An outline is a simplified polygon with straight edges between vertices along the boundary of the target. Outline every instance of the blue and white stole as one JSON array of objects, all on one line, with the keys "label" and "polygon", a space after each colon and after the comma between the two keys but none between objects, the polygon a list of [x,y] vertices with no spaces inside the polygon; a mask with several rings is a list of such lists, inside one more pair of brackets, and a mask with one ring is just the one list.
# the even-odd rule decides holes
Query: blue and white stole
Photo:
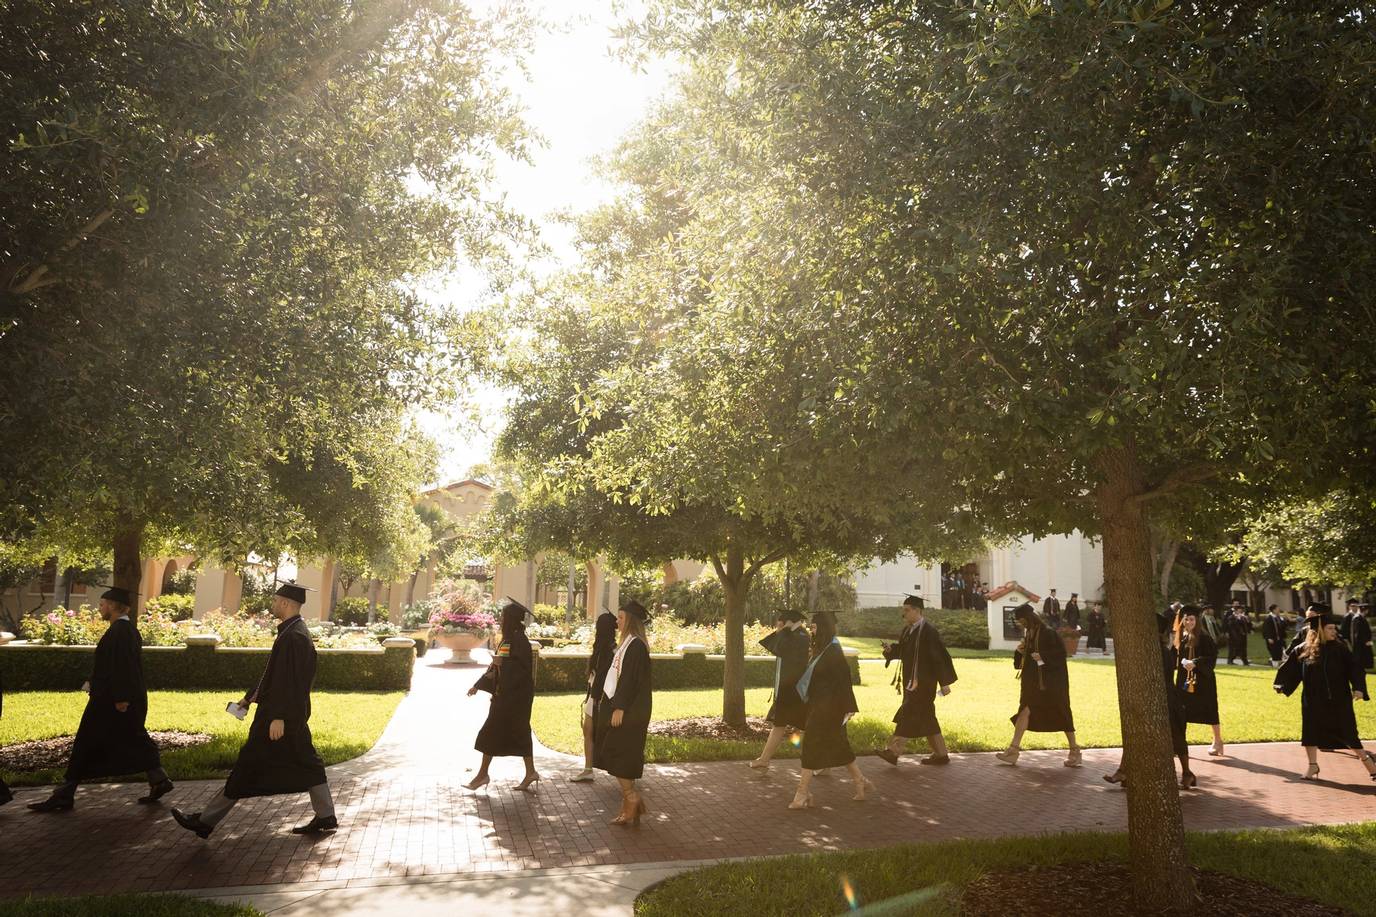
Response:
[{"label": "blue and white stole", "polygon": [[831,643],[820,653],[812,659],[797,683],[797,690],[802,700],[807,703],[811,680],[816,666],[824,654],[834,646],[840,648],[839,638],[833,637]]}]

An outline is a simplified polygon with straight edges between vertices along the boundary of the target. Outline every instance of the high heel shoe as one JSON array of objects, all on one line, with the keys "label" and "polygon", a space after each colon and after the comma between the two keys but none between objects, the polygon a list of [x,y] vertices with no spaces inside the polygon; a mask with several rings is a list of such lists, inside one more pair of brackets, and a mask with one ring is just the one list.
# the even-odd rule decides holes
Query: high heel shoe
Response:
[{"label": "high heel shoe", "polygon": [[1180,781],[1180,789],[1187,789],[1196,788],[1198,784],[1197,778],[1193,772],[1186,771],[1182,773]]},{"label": "high heel shoe", "polygon": [[483,774],[474,777],[469,783],[463,785],[463,788],[472,791],[482,788],[490,783],[490,776]]},{"label": "high heel shoe", "polygon": [[1308,780],[1313,780],[1320,774],[1320,766],[1316,764],[1310,764],[1305,772],[1301,777],[1301,779]]},{"label": "high heel shoe", "polygon": [[770,762],[765,762],[761,763],[758,758],[749,762],[748,766],[751,770],[756,771],[758,776],[763,776],[768,773],[770,766]]},{"label": "high heel shoe", "polygon": [[527,777],[514,788],[518,791],[527,792],[538,792],[538,784],[542,776],[538,773]]},{"label": "high heel shoe", "polygon": [[787,807],[791,810],[799,810],[813,807],[813,799],[812,795],[809,791],[802,799],[796,793],[794,798]]},{"label": "high heel shoe", "polygon": [[621,810],[617,816],[607,824],[617,826],[623,826],[631,820],[632,812],[628,794],[623,791],[622,796],[622,803]]},{"label": "high heel shoe", "polygon": [[1011,747],[1004,751],[995,753],[995,758],[1002,764],[1008,766],[1016,766],[1020,753],[1020,749]]},{"label": "high heel shoe", "polygon": [[855,793],[852,797],[852,801],[865,801],[868,792],[874,790],[874,785],[869,779],[864,779],[856,789]]},{"label": "high heel shoe", "polygon": [[1063,766],[1069,768],[1078,768],[1082,766],[1082,754],[1079,748],[1070,750],[1067,759],[1063,762]]},{"label": "high heel shoe", "polygon": [[1224,755],[1224,746],[1222,742],[1215,742],[1208,753],[1211,756],[1218,757]]},{"label": "high heel shoe", "polygon": [[632,794],[633,801],[631,803],[631,816],[628,823],[630,827],[639,827],[641,816],[648,813],[648,809],[645,803],[642,795],[637,792]]},{"label": "high heel shoe", "polygon": [[1107,774],[1102,776],[1103,780],[1111,784],[1120,785],[1125,783],[1125,779],[1120,772],[1115,771],[1113,774]]},{"label": "high heel shoe", "polygon": [[1376,756],[1368,752],[1363,755],[1361,759],[1366,767],[1371,780],[1376,781]]}]

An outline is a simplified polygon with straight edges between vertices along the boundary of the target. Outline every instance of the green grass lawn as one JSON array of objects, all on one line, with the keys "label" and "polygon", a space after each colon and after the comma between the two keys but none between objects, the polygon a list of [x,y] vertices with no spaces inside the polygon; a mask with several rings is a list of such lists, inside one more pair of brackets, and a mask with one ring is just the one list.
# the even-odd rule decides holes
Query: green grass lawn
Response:
[{"label": "green grass lawn", "polygon": [[[891,638],[839,636],[838,638],[844,647],[858,650],[862,659],[882,659],[881,638],[896,642],[903,625],[899,622]],[[1265,666],[1269,664],[1269,657],[1264,640],[1258,629],[1249,636],[1249,661]],[[954,658],[984,658],[996,656],[1010,657],[1011,653],[1007,651],[974,650],[955,648],[950,650]],[[1220,648],[1222,662],[1226,665],[1227,651],[1226,642]]]},{"label": "green grass lawn", "polygon": [[[209,744],[164,752],[162,764],[174,780],[225,777],[247,735],[249,719],[242,723],[225,713],[225,704],[235,696],[229,691],[150,691],[150,711],[147,722],[149,730],[206,733],[215,737]],[[312,698],[311,729],[317,749],[327,765],[357,757],[374,745],[403,696],[402,692],[316,692]],[[0,745],[74,734],[87,698],[81,692],[18,692],[5,694],[4,716],[0,718]],[[0,776],[12,785],[25,786],[59,782],[60,769],[23,773],[0,770]]]},{"label": "green grass lawn", "polygon": [[[1127,846],[1124,834],[1081,834],[907,845],[865,851],[792,856],[729,863],[683,873],[646,890],[636,902],[634,913],[640,917],[680,917],[745,915],[832,915],[852,909],[841,889],[848,882],[860,906],[876,904],[872,914],[950,914],[962,887],[990,870],[1085,861],[1087,877],[1092,875],[1092,861],[1126,861]],[[1296,829],[1189,833],[1187,842],[1193,866],[1257,880],[1361,915],[1376,915],[1376,901],[1370,893],[1370,878],[1376,870],[1376,823]]]},{"label": "green grass lawn", "polygon": [[[953,751],[990,751],[1005,748],[1011,735],[1010,717],[1017,711],[1019,685],[1009,656],[964,657],[955,659],[958,676],[951,695],[937,700],[937,710],[949,745]],[[1274,671],[1268,666],[1223,666],[1218,669],[1221,717],[1225,742],[1297,740],[1300,728],[1299,698],[1278,696],[1271,687]],[[1090,747],[1113,747],[1121,744],[1115,674],[1112,660],[1074,659],[1070,667],[1072,703],[1080,744]],[[887,740],[899,699],[890,681],[895,669],[875,662],[861,662],[863,685],[855,687],[860,713],[849,724],[851,743],[858,753],[868,753]],[[536,697],[532,720],[536,735],[550,748],[582,755],[582,742],[579,715],[582,694],[543,694]],[[665,763],[704,760],[738,760],[756,757],[760,749],[757,742],[670,738],[651,735],[647,743],[647,760]],[[721,689],[658,691],[653,698],[655,720],[721,715]],[[1062,748],[1067,744],[1061,733],[1028,733],[1023,748]],[[768,710],[769,687],[746,690],[748,713],[762,717]],[[1364,735],[1376,734],[1376,703],[1357,703],[1359,728]],[[1202,744],[1212,740],[1208,726],[1190,726],[1189,741]],[[780,757],[797,757],[797,750],[784,745]],[[913,743],[914,751],[926,747],[923,741]]]},{"label": "green grass lawn", "polygon": [[262,917],[262,911],[247,904],[226,904],[180,895],[131,894],[110,896],[85,896],[66,898],[47,897],[15,899],[0,901],[0,917]]}]

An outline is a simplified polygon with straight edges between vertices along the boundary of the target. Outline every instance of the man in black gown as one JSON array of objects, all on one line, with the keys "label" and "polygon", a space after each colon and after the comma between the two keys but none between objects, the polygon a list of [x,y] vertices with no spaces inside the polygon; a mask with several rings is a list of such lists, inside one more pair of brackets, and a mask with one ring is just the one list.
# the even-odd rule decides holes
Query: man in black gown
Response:
[{"label": "man in black gown", "polygon": [[1228,638],[1228,664],[1235,664],[1234,660],[1240,657],[1242,666],[1249,666],[1248,651],[1248,636],[1253,628],[1250,617],[1240,602],[1235,601],[1225,619]]},{"label": "man in black gown", "polygon": [[99,615],[110,624],[96,647],[89,685],[89,696],[75,739],[63,783],[46,800],[28,805],[31,810],[45,812],[72,810],[78,783],[93,778],[145,772],[151,788],[138,802],[152,805],[174,788],[161,766],[159,750],[145,727],[149,703],[141,665],[142,639],[130,619],[132,597],[126,589],[112,587],[102,594],[99,604]]},{"label": "man in black gown", "polygon": [[1371,626],[1365,615],[1366,610],[1357,598],[1349,598],[1346,604],[1346,615],[1339,624],[1339,635],[1349,646],[1356,657],[1359,664],[1364,671],[1373,667],[1373,638]]},{"label": "man in black gown", "polygon": [[240,702],[244,708],[255,701],[258,706],[249,734],[223,790],[202,813],[186,814],[174,808],[171,813],[178,824],[205,839],[241,798],[308,792],[315,815],[310,822],[291,829],[293,834],[313,834],[336,829],[338,825],[323,763],[314,747],[308,724],[311,712],[310,691],[316,668],[316,651],[300,610],[306,598],[304,587],[287,583],[278,588],[271,610],[280,623],[264,674],[255,690]]},{"label": "man in black gown", "polygon": [[1280,664],[1285,650],[1285,644],[1288,631],[1288,623],[1281,615],[1277,605],[1273,604],[1268,607],[1268,613],[1261,626],[1263,637],[1266,643],[1272,666],[1277,668]]},{"label": "man in black gown", "polygon": [[1043,619],[1055,630],[1062,622],[1061,612],[1062,607],[1056,593],[1056,589],[1052,588],[1043,603],[1042,614]]},{"label": "man in black gown", "polygon": [[935,699],[938,689],[943,696],[950,694],[950,686],[957,678],[951,658],[936,628],[923,615],[923,599],[910,594],[904,601],[903,616],[906,625],[897,644],[884,644],[886,665],[895,659],[900,660],[902,704],[894,718],[895,730],[887,747],[879,751],[878,755],[895,766],[909,739],[921,736],[928,740],[932,754],[920,761],[924,765],[944,765],[949,763],[949,755],[935,711]]}]

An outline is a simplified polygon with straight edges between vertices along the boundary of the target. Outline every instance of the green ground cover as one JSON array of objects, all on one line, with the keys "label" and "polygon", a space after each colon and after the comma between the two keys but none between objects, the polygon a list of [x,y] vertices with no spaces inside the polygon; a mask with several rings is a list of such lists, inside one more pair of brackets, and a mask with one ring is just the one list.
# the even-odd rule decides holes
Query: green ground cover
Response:
[{"label": "green ground cover", "polygon": [[[225,713],[225,704],[234,698],[233,692],[219,691],[150,691],[150,711],[147,724],[152,731],[180,731],[213,735],[211,743],[163,753],[163,765],[174,780],[225,777],[247,735],[249,719],[242,723]],[[311,728],[316,747],[327,765],[358,757],[374,745],[403,696],[402,692],[316,692],[312,698]],[[17,692],[5,696],[4,716],[0,718],[0,746],[75,733],[87,696],[78,692]],[[58,782],[62,773],[57,769],[21,773],[0,769],[1,777],[15,787]]]},{"label": "green ground cover", "polygon": [[[959,678],[951,695],[937,700],[937,709],[948,743],[953,751],[990,751],[1005,748],[1011,735],[1010,717],[1016,712],[1019,684],[1008,655],[962,653],[955,659]],[[1273,670],[1268,666],[1221,666],[1218,671],[1221,717],[1226,742],[1286,741],[1299,739],[1300,716],[1298,695],[1288,699],[1272,691]],[[1115,672],[1111,659],[1074,659],[1070,669],[1072,704],[1080,743],[1088,747],[1114,747],[1121,744]],[[860,713],[848,724],[852,745],[861,754],[879,747],[890,733],[892,717],[899,699],[890,681],[896,668],[872,661],[861,663],[863,684],[855,688]],[[582,754],[579,714],[582,694],[543,694],[536,697],[531,725],[543,744],[560,751]],[[759,742],[651,736],[647,743],[647,760],[665,763],[753,758],[759,752]],[[655,720],[721,715],[721,690],[658,691],[653,698]],[[1063,748],[1067,742],[1061,733],[1028,733],[1023,748]],[[763,717],[769,707],[770,688],[747,689],[747,712]],[[1376,734],[1376,704],[1357,703],[1359,727],[1363,735]],[[1200,745],[1211,741],[1211,731],[1205,726],[1191,725],[1189,740]],[[797,750],[785,744],[780,756],[797,757]],[[922,750],[926,742],[913,742],[913,750]]]},{"label": "green ground cover", "polygon": [[[843,889],[852,888],[857,906],[878,905],[864,913],[936,915],[952,913],[961,888],[989,870],[1071,862],[1126,861],[1127,847],[1125,835],[1081,833],[1038,837],[907,845],[864,851],[793,856],[735,862],[687,872],[647,889],[634,905],[638,917],[666,917],[788,915],[794,917],[843,913],[853,908]],[[1192,863],[1201,869],[1235,875],[1282,887],[1286,892],[1338,906],[1358,915],[1376,915],[1376,901],[1370,894],[1370,877],[1376,869],[1376,823],[1296,829],[1189,833],[1188,844]]]},{"label": "green ground cover", "polygon": [[149,894],[132,894],[109,896],[85,896],[66,898],[45,897],[16,899],[0,901],[0,917],[262,917],[262,912],[251,906],[243,904],[224,904],[186,896]]}]

